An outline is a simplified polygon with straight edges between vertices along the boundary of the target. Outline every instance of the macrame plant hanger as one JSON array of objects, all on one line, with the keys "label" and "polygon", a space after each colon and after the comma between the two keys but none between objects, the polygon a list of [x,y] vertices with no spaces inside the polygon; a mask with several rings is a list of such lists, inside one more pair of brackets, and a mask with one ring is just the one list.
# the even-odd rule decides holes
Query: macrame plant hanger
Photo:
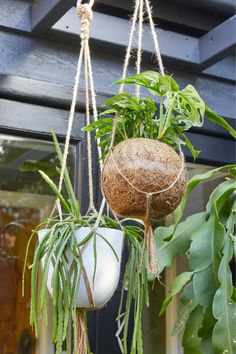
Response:
[{"label": "macrame plant hanger", "polygon": [[[90,0],[88,4],[81,4],[82,0],[78,0],[77,7],[77,13],[81,21],[81,31],[80,35],[81,39],[81,46],[80,53],[77,65],[77,69],[73,91],[73,94],[69,117],[62,163],[62,164],[58,189],[61,193],[66,168],[70,142],[72,129],[74,120],[79,86],[83,62],[84,63],[85,85],[86,109],[86,123],[88,126],[91,122],[90,104],[92,104],[93,121],[97,121],[98,115],[96,105],[96,95],[95,91],[89,43],[90,33],[90,24],[93,19],[93,14],[92,7],[94,3],[94,0]],[[89,203],[88,212],[97,212],[94,204],[93,181],[92,147],[91,138],[91,133],[87,131],[87,148],[89,187]],[[102,169],[101,149],[97,143],[97,145],[100,164],[100,168]],[[56,204],[60,217],[61,215],[60,201],[57,200]],[[90,92],[91,94],[91,102],[90,99]]]},{"label": "macrame plant hanger", "polygon": [[[94,4],[94,0],[90,0],[88,3],[82,4],[82,0],[78,0],[77,5],[77,15],[79,16],[81,23],[81,30],[80,35],[81,41],[81,45],[74,85],[73,94],[69,117],[62,162],[58,188],[59,192],[61,192],[63,185],[64,177],[66,169],[70,143],[72,129],[75,116],[77,98],[82,69],[82,65],[84,68],[86,108],[86,123],[88,126],[91,122],[90,104],[92,107],[93,120],[97,122],[98,116],[96,105],[96,98],[93,75],[89,43],[90,33],[90,25],[93,19],[93,13],[92,8]],[[89,199],[89,205],[87,213],[98,213],[95,207],[94,198],[93,164],[92,161],[92,150],[91,133],[87,131],[87,147],[88,169]],[[83,310],[77,309],[78,349],[78,353],[83,354],[87,354],[88,350],[88,340],[87,336],[84,312]],[[88,279],[86,269],[81,265],[84,280],[91,309],[95,309],[95,303],[94,299],[93,288]],[[59,216],[62,221],[62,210],[60,200],[57,199],[51,214],[50,220],[57,208]],[[98,142],[97,146],[100,166],[101,171],[102,169],[102,153]],[[103,208],[105,203],[102,202]]]},{"label": "macrame plant hanger", "polygon": [[[161,74],[165,76],[165,72],[161,55],[158,38],[153,19],[152,8],[149,0],[135,0],[135,4],[133,16],[131,22],[131,28],[129,36],[129,40],[124,62],[122,77],[124,80],[127,76],[128,68],[130,63],[132,51],[132,47],[134,40],[137,24],[138,26],[138,38],[136,68],[136,72],[138,75],[141,71],[142,57],[143,29],[144,15],[147,14],[151,31],[151,35],[154,45],[156,59],[158,63],[159,69]],[[164,193],[173,187],[179,179],[183,171],[185,165],[184,162],[184,156],[180,147],[179,147],[182,164],[178,175],[171,185],[167,188],[156,192],[150,193],[137,189],[126,177],[119,168],[114,158],[112,153],[114,145],[115,136],[119,118],[117,113],[114,119],[111,142],[109,149],[109,155],[111,155],[115,166],[118,172],[132,188],[141,193],[146,195],[146,215],[144,221],[145,230],[144,233],[144,253],[146,253],[146,263],[147,271],[151,274],[158,275],[158,266],[155,241],[153,231],[150,220],[150,211],[153,195]],[[136,96],[140,98],[140,86],[136,85]],[[120,86],[119,93],[124,93],[124,86],[123,82]]]}]

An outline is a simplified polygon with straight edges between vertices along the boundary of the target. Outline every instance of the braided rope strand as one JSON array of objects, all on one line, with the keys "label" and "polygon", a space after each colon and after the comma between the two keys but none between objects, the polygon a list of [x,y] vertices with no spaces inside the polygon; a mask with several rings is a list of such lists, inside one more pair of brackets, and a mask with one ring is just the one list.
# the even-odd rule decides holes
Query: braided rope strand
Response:
[{"label": "braided rope strand", "polygon": [[[138,46],[137,57],[136,66],[137,74],[140,74],[141,70],[142,54],[142,48],[143,30],[143,22],[144,8],[144,4],[143,0],[140,0],[139,17],[139,21],[138,40]],[[136,85],[136,96],[139,97],[140,95],[141,88],[140,85]]]}]

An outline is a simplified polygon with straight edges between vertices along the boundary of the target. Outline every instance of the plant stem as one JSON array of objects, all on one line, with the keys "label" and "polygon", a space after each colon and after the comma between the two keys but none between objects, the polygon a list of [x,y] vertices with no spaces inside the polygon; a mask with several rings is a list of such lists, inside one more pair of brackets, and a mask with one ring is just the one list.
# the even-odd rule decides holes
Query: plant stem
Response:
[{"label": "plant stem", "polygon": [[163,112],[163,96],[160,96],[160,113],[159,118],[160,122],[158,135],[158,139],[160,139],[163,126],[164,121],[163,120],[164,117]]},{"label": "plant stem", "polygon": [[123,119],[123,130],[125,138],[126,139],[128,139],[128,135],[127,135],[125,127],[125,123]]}]

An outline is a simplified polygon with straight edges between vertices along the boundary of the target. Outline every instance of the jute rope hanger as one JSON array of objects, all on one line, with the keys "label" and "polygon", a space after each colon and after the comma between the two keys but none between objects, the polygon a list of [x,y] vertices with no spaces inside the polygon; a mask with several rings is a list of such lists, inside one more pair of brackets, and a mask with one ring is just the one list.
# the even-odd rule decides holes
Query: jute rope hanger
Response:
[{"label": "jute rope hanger", "polygon": [[[77,67],[74,86],[73,90],[73,94],[67,130],[64,150],[62,159],[62,163],[58,188],[61,193],[66,168],[72,130],[75,114],[78,91],[83,63],[84,63],[85,85],[86,107],[86,123],[88,126],[91,122],[90,107],[90,92],[91,94],[91,101],[94,121],[97,121],[98,117],[96,105],[96,96],[94,86],[93,74],[91,61],[90,48],[89,49],[90,24],[93,19],[92,7],[94,3],[94,0],[90,0],[89,4],[82,4],[80,0],[77,2],[77,13],[81,20],[81,47]],[[87,144],[88,164],[89,186],[89,207],[88,211],[97,212],[94,204],[93,185],[92,145],[91,138],[91,133],[87,131]],[[79,338],[78,349],[80,354],[87,354],[87,337],[81,309],[77,311],[78,319],[78,324]],[[86,270],[82,265],[81,267],[85,285],[91,309],[95,309],[95,303],[93,289],[88,278]],[[60,201],[57,198],[51,216],[57,207],[61,221],[62,219],[62,213]],[[100,168],[102,171],[102,153],[98,143],[98,152],[100,163]],[[83,253],[83,249],[81,249],[80,253]]]},{"label": "jute rope hanger", "polygon": [[[95,92],[89,44],[90,31],[90,24],[93,19],[93,14],[92,7],[94,3],[94,0],[90,0],[89,4],[82,4],[82,0],[78,0],[77,7],[77,13],[81,21],[81,46],[74,86],[72,102],[71,106],[64,150],[59,184],[58,188],[61,192],[66,167],[69,150],[71,134],[74,120],[78,90],[80,80],[82,65],[84,60],[85,87],[86,105],[86,123],[88,126],[91,122],[90,111],[90,91],[91,93],[93,116],[94,121],[97,121],[98,117],[96,105],[96,96]],[[92,211],[97,213],[94,203],[93,186],[93,175],[92,152],[91,132],[87,132],[87,147],[88,165],[89,187],[89,205],[88,212]],[[88,350],[88,341],[84,319],[83,310],[77,310],[78,342],[78,352],[81,354],[87,354]],[[86,269],[82,266],[82,271],[85,285],[90,305],[92,309],[95,309],[94,292],[87,275]],[[102,153],[98,143],[97,145],[100,164],[100,168],[102,171]],[[60,217],[62,218],[60,202],[58,199],[56,205],[58,209]],[[83,253],[84,248],[79,252]]]},{"label": "jute rope hanger", "polygon": [[[117,129],[119,116],[116,113],[114,120],[111,141],[108,156],[111,156],[116,169],[125,181],[133,188],[140,193],[145,194],[147,199],[146,204],[146,215],[144,220],[145,226],[145,246],[148,250],[148,254],[147,267],[149,272],[153,274],[158,274],[158,266],[156,256],[156,247],[153,234],[152,227],[150,223],[150,211],[152,203],[152,196],[163,193],[173,188],[180,178],[185,166],[185,158],[179,143],[179,149],[182,163],[180,170],[177,176],[170,186],[162,190],[151,193],[146,192],[139,189],[125,176],[117,164],[114,158],[113,151],[116,131]],[[144,12],[147,12],[148,17],[156,56],[159,68],[162,75],[165,75],[164,66],[162,61],[157,32],[155,31],[155,27],[153,19],[152,10],[149,0],[135,0],[135,5],[128,45],[123,68],[122,80],[126,78],[129,64],[130,63],[132,46],[134,40],[134,36],[138,19],[139,19],[138,34],[138,45],[137,52],[136,71],[138,75],[141,71],[142,53],[143,26],[144,18]],[[136,85],[136,96],[140,97],[140,86]],[[124,93],[124,86],[123,82],[120,86],[119,93]],[[104,163],[106,164],[106,159]]]},{"label": "jute rope hanger", "polygon": [[[58,188],[61,193],[68,156],[72,129],[74,120],[79,86],[83,62],[84,62],[85,82],[86,108],[86,123],[88,126],[91,122],[90,107],[90,100],[89,91],[91,94],[92,108],[94,121],[98,121],[98,115],[96,105],[96,98],[91,60],[89,44],[90,31],[89,30],[93,17],[92,7],[94,3],[94,0],[90,0],[88,4],[82,4],[82,0],[78,0],[77,7],[77,13],[81,20],[81,46],[79,58],[78,60],[74,86],[73,90],[73,94],[69,117],[62,163],[62,164]],[[91,133],[87,131],[87,145],[88,165],[89,187],[89,206],[88,211],[97,212],[94,204],[93,185],[92,148]],[[52,213],[52,215],[57,207],[61,220],[62,218],[62,213],[59,199],[57,199]],[[100,168],[102,171],[102,152],[98,142],[97,147],[100,164]]]}]

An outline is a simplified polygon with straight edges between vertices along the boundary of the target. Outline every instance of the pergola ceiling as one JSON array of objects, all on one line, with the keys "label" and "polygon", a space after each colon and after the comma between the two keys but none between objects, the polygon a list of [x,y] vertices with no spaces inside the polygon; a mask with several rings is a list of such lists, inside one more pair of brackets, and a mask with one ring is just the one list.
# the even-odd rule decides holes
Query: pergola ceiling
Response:
[{"label": "pergola ceiling", "polygon": [[[156,18],[160,21],[174,22],[183,26],[208,30],[212,26],[219,24],[235,14],[236,0],[157,0],[152,0],[153,11]],[[76,5],[76,0],[34,0],[32,3],[32,27],[35,28],[43,27],[43,22],[46,14],[47,20],[44,24],[47,27],[52,25],[72,7]],[[132,13],[133,7],[133,0],[96,0],[94,6],[94,10],[116,15],[122,14],[127,16],[127,11]]]},{"label": "pergola ceiling", "polygon": [[[175,12],[174,5],[181,9],[182,17],[180,28],[191,26],[191,19],[196,22],[197,10],[203,15],[203,9],[211,9],[211,12],[207,12],[204,17],[198,19],[199,29],[205,33],[199,37],[187,35],[184,33],[179,33],[178,26],[178,22],[175,22],[177,31],[163,29],[160,32],[160,42],[162,51],[164,56],[173,60],[181,61],[197,68],[201,71],[211,66],[230,55],[233,55],[236,42],[235,32],[236,26],[236,16],[234,13],[235,0],[191,0],[191,6],[187,0],[163,1],[154,2],[154,15],[159,19],[166,17],[167,24],[174,20]],[[37,34],[40,34],[60,32],[60,37],[78,35],[79,29],[76,13],[72,8],[75,4],[75,0],[38,0],[32,4],[31,17],[31,31]],[[128,11],[132,9],[133,1],[111,0],[97,0],[94,8],[95,14],[95,18],[91,30],[91,39],[104,45],[125,46],[125,39],[127,35],[129,23],[128,19],[117,17],[115,11],[113,13],[111,9],[124,9]],[[205,21],[207,16],[212,24],[216,20],[217,25],[208,31],[202,29],[201,23]],[[108,6],[109,11],[106,13],[99,12],[99,6]],[[146,41],[144,51],[151,52],[150,41]],[[107,31],[108,26],[111,26],[112,31]],[[166,15],[169,6],[169,19]],[[220,16],[223,22],[219,23]],[[184,21],[184,16],[186,19],[186,24]]]}]

